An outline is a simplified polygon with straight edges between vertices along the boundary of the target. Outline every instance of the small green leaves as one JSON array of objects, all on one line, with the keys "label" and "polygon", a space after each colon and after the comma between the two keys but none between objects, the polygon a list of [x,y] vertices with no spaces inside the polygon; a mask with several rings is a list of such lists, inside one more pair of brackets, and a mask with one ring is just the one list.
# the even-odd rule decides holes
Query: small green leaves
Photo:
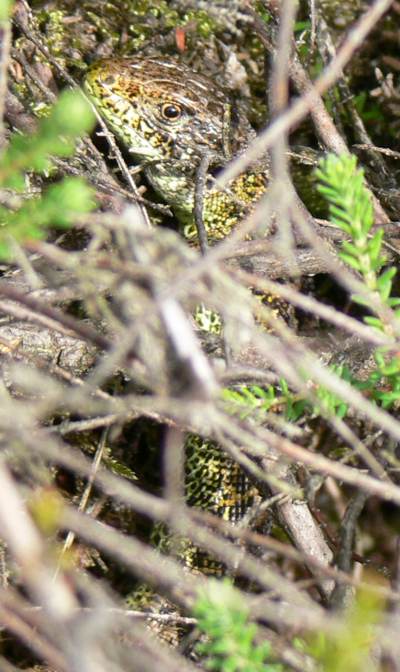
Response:
[{"label": "small green leaves", "polygon": [[[392,308],[398,308],[392,314],[394,318],[400,319],[400,298],[391,296],[396,269],[392,266],[380,272],[386,261],[382,251],[384,231],[380,227],[371,236],[371,229],[373,222],[373,212],[370,196],[364,184],[363,170],[357,168],[355,157],[348,155],[338,156],[330,154],[322,161],[316,175],[319,181],[318,190],[328,200],[331,221],[349,236],[351,240],[343,242],[340,254],[343,261],[362,276],[366,289],[365,295],[352,295],[353,300],[360,305],[371,309],[370,292],[381,301],[382,309],[376,309],[376,315],[368,315],[363,318],[366,324],[382,332],[392,335],[392,323],[386,317]],[[358,382],[357,387],[367,392],[369,396],[386,409],[400,400],[400,357],[390,355],[388,350],[380,349],[375,354],[376,368],[366,381]],[[339,415],[346,410],[343,404],[342,410],[339,404],[334,411]],[[333,396],[330,401],[324,398],[324,403],[335,404]]]},{"label": "small green leaves", "polygon": [[315,174],[319,182],[317,186],[318,191],[325,197],[329,205],[330,221],[347,234],[352,239],[343,243],[340,257],[352,268],[363,275],[369,289],[375,290],[376,286],[373,275],[378,272],[385,262],[385,257],[381,254],[383,234],[383,230],[378,230],[371,238],[369,234],[374,221],[372,204],[370,195],[364,183],[364,174],[362,169],[358,169],[356,165],[356,157],[349,155],[338,156],[331,154],[322,160]]},{"label": "small green leaves", "polygon": [[[340,418],[344,418],[346,416],[348,409],[348,405],[344,402],[336,395],[331,391],[319,385],[316,391],[316,395],[319,401],[319,409],[316,404],[315,410],[329,415],[333,415]],[[347,382],[352,382],[350,370],[344,365],[332,365],[330,368],[331,372]]]},{"label": "small green leaves", "polygon": [[70,177],[48,188],[41,197],[28,200],[18,210],[12,211],[0,206],[0,219],[2,226],[0,230],[0,258],[8,260],[11,256],[10,236],[22,244],[25,240],[42,238],[47,228],[51,226],[65,228],[70,226],[77,215],[84,214],[92,210],[95,205],[92,189],[80,178]]},{"label": "small green leaves", "polygon": [[356,157],[349,155],[337,156],[329,153],[326,158],[321,161],[319,167],[315,173],[319,183],[317,187],[318,191],[325,197],[329,204],[331,221],[351,236],[353,232],[361,233],[365,236],[373,225],[373,211],[368,192],[364,185],[363,171],[356,168]]},{"label": "small green leaves", "polygon": [[381,263],[385,261],[384,257],[381,257],[381,250],[384,232],[382,228],[377,230],[373,236],[368,240],[367,245],[367,252],[368,252],[373,270],[378,271],[380,267]]},{"label": "small green leaves", "polygon": [[[345,263],[362,276],[368,290],[377,293],[382,303],[389,306],[398,304],[396,299],[393,304],[390,298],[393,280],[396,272],[395,268],[390,268],[378,275],[387,260],[382,253],[382,247],[384,231],[381,227],[371,235],[370,231],[373,224],[373,210],[370,195],[364,183],[364,174],[362,169],[357,168],[355,156],[349,155],[336,156],[330,153],[326,158],[322,160],[319,167],[316,171],[316,176],[319,181],[317,189],[328,201],[331,222],[337,226],[349,236],[351,240],[343,242],[340,256]],[[386,328],[380,316],[376,318],[364,318],[368,324],[382,330]],[[369,305],[368,299],[354,294],[353,300],[361,305]]]},{"label": "small green leaves", "polygon": [[[286,420],[292,423],[297,423],[307,412],[316,415],[334,415],[341,418],[346,416],[349,406],[333,393],[320,385],[315,386],[314,391],[316,399],[313,403],[308,399],[291,391],[286,381],[281,377],[278,387],[270,386],[263,388],[257,385],[249,386],[243,385],[236,389],[223,389],[222,394],[223,400],[226,404],[225,408],[228,413],[236,414],[243,420],[252,420],[262,423],[266,421],[268,412],[282,412],[283,408]],[[331,365],[330,371],[347,382],[354,384],[350,371],[345,365]]]},{"label": "small green leaves", "polygon": [[215,581],[209,581],[209,587],[200,594],[193,610],[193,614],[198,620],[198,628],[208,637],[205,641],[198,645],[197,650],[199,654],[206,656],[205,664],[208,669],[217,672],[282,672],[282,666],[274,664],[270,664],[266,662],[270,654],[270,646],[268,642],[256,645],[257,626],[249,621],[249,610],[243,603],[240,595],[228,581]]},{"label": "small green leaves", "polygon": [[376,370],[372,372],[363,387],[368,389],[373,398],[383,406],[383,408],[388,408],[400,400],[400,357],[397,355],[385,358],[384,353],[378,350],[375,354],[375,361],[377,366]]},{"label": "small green leaves", "polygon": [[392,281],[396,273],[396,269],[394,267],[390,267],[383,273],[377,278],[376,285],[377,288],[382,300],[386,302],[390,295],[392,288]]},{"label": "small green leaves", "polygon": [[[95,120],[90,107],[78,91],[65,91],[46,117],[41,120],[37,132],[30,136],[13,133],[7,150],[0,156],[0,186],[22,192],[26,185],[26,171],[32,171],[45,175],[52,167],[51,156],[71,156],[75,150],[75,142],[81,135],[90,130]],[[0,258],[9,260],[12,248],[10,244],[11,237],[23,244],[24,240],[41,238],[48,227],[52,226],[64,228],[70,226],[76,216],[91,211],[95,206],[94,194],[90,187],[81,178],[64,178],[62,181],[49,187],[39,198],[26,198],[17,210],[0,206]]]},{"label": "small green leaves", "polygon": [[257,411],[266,412],[279,403],[279,399],[273,386],[269,386],[262,388],[256,385],[252,386],[241,385],[239,389],[224,389],[222,392],[223,401],[227,402],[227,411],[233,413],[238,413],[242,419],[254,415]]},{"label": "small green leaves", "polygon": [[23,190],[24,186],[23,172],[30,170],[41,173],[46,173],[51,167],[50,156],[71,156],[75,149],[75,142],[79,137],[92,128],[94,121],[94,117],[90,107],[79,92],[66,90],[62,93],[58,101],[51,110],[49,116],[41,120],[36,135],[22,135],[14,133],[6,152],[0,157],[0,186]]},{"label": "small green leaves", "polygon": [[373,213],[368,193],[364,185],[364,179],[363,170],[356,167],[356,157],[351,155],[342,155],[328,154],[321,162],[315,173],[319,183],[317,187],[319,192],[327,199],[332,210],[332,221],[339,220],[341,228],[345,229],[349,232],[357,228],[367,233],[373,224]]},{"label": "small green leaves", "polygon": [[61,95],[50,116],[42,122],[42,133],[47,133],[49,137],[54,137],[55,132],[63,135],[70,139],[75,139],[92,129],[94,121],[94,116],[90,106],[79,91],[65,90]]}]

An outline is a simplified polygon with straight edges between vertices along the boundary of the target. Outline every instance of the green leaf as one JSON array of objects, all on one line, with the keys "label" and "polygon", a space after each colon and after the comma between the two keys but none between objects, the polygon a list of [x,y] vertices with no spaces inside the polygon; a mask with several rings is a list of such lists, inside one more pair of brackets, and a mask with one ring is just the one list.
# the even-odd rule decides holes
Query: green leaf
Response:
[{"label": "green leaf", "polygon": [[357,259],[360,254],[360,248],[348,241],[344,241],[342,244],[342,250]]},{"label": "green leaf", "polygon": [[360,263],[358,259],[353,257],[346,253],[341,251],[339,254],[340,258],[348,265],[352,268],[357,271],[361,271],[361,267]]},{"label": "green leaf", "polygon": [[67,89],[63,91],[54,107],[50,116],[42,121],[41,131],[44,135],[47,132],[53,138],[56,131],[71,138],[76,138],[91,130],[94,123],[94,114],[89,104],[83,96],[80,91]]},{"label": "green leaf", "polygon": [[381,405],[386,409],[392,405],[400,399],[400,391],[395,392],[391,392],[387,391],[383,392],[375,391],[374,395],[376,400],[380,401]]},{"label": "green leaf", "polygon": [[289,393],[289,389],[288,384],[286,380],[282,378],[279,379],[279,384],[281,388],[283,394],[287,394]]},{"label": "green leaf", "polygon": [[3,226],[0,230],[0,257],[6,260],[10,259],[12,251],[9,241],[10,236],[22,243],[27,240],[40,238],[44,236],[46,229],[51,226],[65,228],[71,225],[76,217],[92,210],[95,206],[94,191],[79,177],[66,178],[61,182],[48,188],[41,198],[28,199],[18,211],[6,211],[5,207],[0,212]]},{"label": "green leaf", "polygon": [[400,374],[400,360],[398,357],[394,357],[388,362],[380,365],[380,373],[383,375],[388,377],[391,376]]},{"label": "green leaf", "polygon": [[371,259],[378,259],[381,251],[382,243],[384,232],[383,228],[379,228],[374,234],[368,241],[367,248]]},{"label": "green leaf", "polygon": [[270,654],[270,646],[267,641],[260,644],[255,643],[258,632],[257,626],[249,621],[249,610],[244,606],[239,593],[232,587],[228,581],[210,581],[208,588],[200,592],[193,609],[193,614],[198,620],[198,627],[208,638],[197,646],[197,652],[206,657],[205,668],[222,672],[281,672],[281,666],[267,663],[267,659]]},{"label": "green leaf", "polygon": [[11,14],[13,8],[14,2],[14,0],[0,0],[0,21],[7,21],[9,18]]},{"label": "green leaf", "polygon": [[365,323],[370,326],[374,327],[380,330],[381,331],[383,330],[383,326],[382,322],[379,318],[371,316],[366,316],[363,318]]},{"label": "green leaf", "polygon": [[347,404],[343,402],[341,402],[337,407],[335,412],[336,416],[342,419],[347,415],[348,409],[349,408]]},{"label": "green leaf", "polygon": [[378,277],[377,282],[377,287],[381,297],[385,303],[391,293],[392,285],[392,280],[396,273],[396,269],[393,267],[389,267],[383,274]]},{"label": "green leaf", "polygon": [[47,204],[53,220],[52,224],[61,227],[69,227],[77,215],[87,213],[94,209],[96,202],[94,198],[94,191],[82,178],[74,177],[64,178],[62,182],[49,188],[46,193]]},{"label": "green leaf", "polygon": [[363,296],[364,295],[355,294],[353,295],[352,296],[352,300],[356,303],[362,306],[369,307],[370,307],[370,300]]},{"label": "green leaf", "polygon": [[93,128],[94,118],[92,110],[80,92],[68,90],[62,93],[58,101],[50,110],[48,117],[41,119],[37,132],[33,135],[13,134],[7,149],[0,157],[0,184],[4,187],[15,188],[16,184],[21,186],[21,179],[23,171],[31,170],[42,173],[48,172],[51,166],[50,156],[68,156],[73,153],[76,139]]}]

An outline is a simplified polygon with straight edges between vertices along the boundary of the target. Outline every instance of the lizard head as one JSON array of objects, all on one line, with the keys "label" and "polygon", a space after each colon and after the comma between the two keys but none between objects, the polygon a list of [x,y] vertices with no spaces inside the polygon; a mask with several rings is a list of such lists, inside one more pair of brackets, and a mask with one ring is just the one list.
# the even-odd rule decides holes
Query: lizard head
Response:
[{"label": "lizard head", "polygon": [[182,167],[186,164],[193,166],[205,151],[209,152],[210,165],[217,165],[225,162],[229,158],[230,106],[224,93],[210,79],[194,72],[185,65],[168,58],[110,58],[97,62],[89,69],[83,86],[99,111],[120,140],[139,163],[163,161],[179,162]]}]

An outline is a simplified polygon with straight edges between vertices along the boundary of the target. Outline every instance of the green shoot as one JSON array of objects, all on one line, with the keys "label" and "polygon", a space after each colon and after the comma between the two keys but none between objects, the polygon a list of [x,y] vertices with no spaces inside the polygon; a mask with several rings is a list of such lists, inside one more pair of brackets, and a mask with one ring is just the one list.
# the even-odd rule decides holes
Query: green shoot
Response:
[{"label": "green shoot", "polygon": [[[342,243],[342,249],[339,254],[342,260],[361,275],[367,289],[378,295],[382,304],[392,308],[400,305],[400,299],[391,297],[393,279],[397,270],[392,267],[380,272],[386,261],[382,248],[384,231],[381,227],[371,234],[374,218],[371,198],[364,182],[364,171],[356,167],[356,157],[349,155],[336,156],[330,153],[321,163],[315,174],[319,182],[317,189],[328,202],[331,222],[347,234],[351,240]],[[364,322],[385,331],[385,323],[380,315],[376,317],[366,316]],[[369,306],[370,302],[367,298],[356,295],[352,299],[361,305]]]},{"label": "green shoot", "polygon": [[[393,267],[382,270],[386,260],[382,251],[384,230],[379,228],[371,232],[374,221],[373,210],[370,195],[364,183],[363,169],[357,168],[355,157],[350,155],[338,156],[331,154],[322,160],[316,174],[319,181],[318,190],[328,201],[330,213],[330,221],[348,235],[350,240],[344,242],[339,255],[345,263],[360,274],[367,290],[378,298],[380,302],[375,310],[376,315],[368,315],[363,318],[365,323],[391,336],[393,328],[387,317],[394,308],[394,318],[400,318],[400,298],[391,296],[394,276],[397,270]],[[400,359],[397,355],[388,357],[386,349],[380,349],[375,352],[376,369],[370,376],[368,380],[357,383],[358,388],[367,391],[369,395],[384,407],[389,407],[400,399]],[[372,308],[365,296],[353,295],[353,300],[360,305]]]},{"label": "green shoot", "polygon": [[231,585],[228,581],[220,582],[215,580],[210,582],[209,588],[205,589],[199,597],[193,609],[193,614],[198,620],[198,629],[208,637],[198,645],[197,649],[199,654],[206,657],[205,666],[210,670],[217,672],[283,672],[282,665],[273,664],[266,662],[271,654],[270,644],[266,642],[256,644],[258,630],[256,624],[250,622],[250,611],[242,602],[240,594]]}]

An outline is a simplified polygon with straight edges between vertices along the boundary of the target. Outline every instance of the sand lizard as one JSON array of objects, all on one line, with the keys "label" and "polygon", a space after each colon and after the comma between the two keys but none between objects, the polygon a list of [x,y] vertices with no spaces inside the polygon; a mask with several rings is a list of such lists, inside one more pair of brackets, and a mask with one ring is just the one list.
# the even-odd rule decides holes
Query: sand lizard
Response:
[{"label": "sand lizard", "polygon": [[[173,210],[187,239],[196,243],[197,231],[193,216],[194,192],[196,171],[204,151],[208,151],[211,171],[225,164],[240,147],[243,135],[232,119],[232,110],[228,98],[211,80],[172,59],[135,57],[131,58],[111,58],[91,65],[83,86],[108,125],[132,156],[134,161],[142,166],[146,177],[154,189]],[[189,436],[186,448],[186,496],[188,505],[206,510],[232,522],[238,522],[254,501],[255,489],[239,466],[228,457],[217,444],[195,436]],[[216,189],[211,180],[205,187],[203,217],[210,243],[215,242],[225,237],[240,220],[245,209],[262,195],[266,188],[266,175],[262,170],[247,172],[228,186],[236,199]],[[218,563],[197,548],[189,545],[183,561],[188,567],[207,572],[218,572]]]},{"label": "sand lizard", "polygon": [[[88,72],[83,85],[109,126],[131,153],[135,162],[142,165],[147,179],[155,190],[172,208],[183,229],[183,233],[188,240],[196,240],[197,232],[193,218],[195,174],[203,154],[207,150],[211,171],[223,166],[243,144],[243,132],[235,122],[231,104],[225,93],[207,77],[195,72],[185,65],[168,58],[145,58],[136,57],[103,60],[93,65]],[[228,186],[234,198],[207,183],[204,197],[203,218],[210,242],[224,238],[238,222],[246,206],[254,202],[264,193],[266,186],[265,172],[252,170],[239,177]]]}]

